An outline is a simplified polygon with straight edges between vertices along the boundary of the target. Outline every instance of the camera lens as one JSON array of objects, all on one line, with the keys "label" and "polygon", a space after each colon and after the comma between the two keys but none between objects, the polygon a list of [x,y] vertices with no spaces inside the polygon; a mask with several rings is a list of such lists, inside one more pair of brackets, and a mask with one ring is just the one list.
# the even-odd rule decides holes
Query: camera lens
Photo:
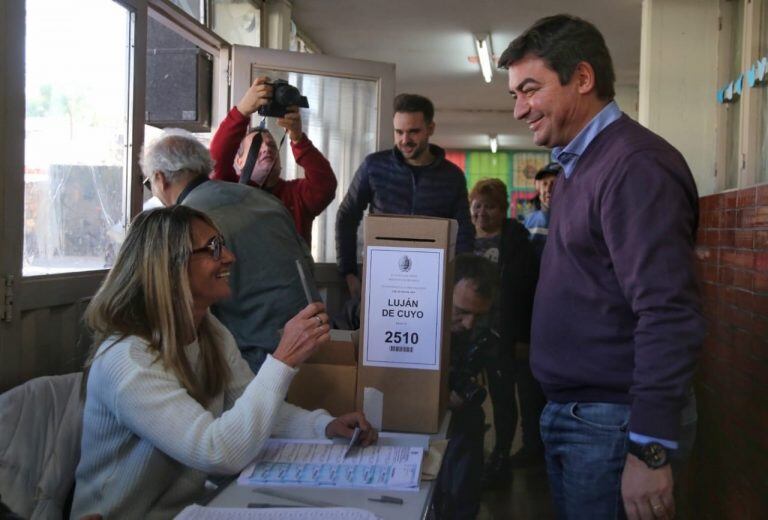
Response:
[{"label": "camera lens", "polygon": [[282,106],[300,105],[302,96],[299,90],[294,86],[285,84],[275,85],[274,96],[274,100]]}]

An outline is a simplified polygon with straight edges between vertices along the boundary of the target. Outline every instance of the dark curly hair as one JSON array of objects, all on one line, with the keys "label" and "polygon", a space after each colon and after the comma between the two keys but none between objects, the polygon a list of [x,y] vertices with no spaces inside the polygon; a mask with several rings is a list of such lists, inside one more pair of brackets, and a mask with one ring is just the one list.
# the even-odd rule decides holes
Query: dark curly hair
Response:
[{"label": "dark curly hair", "polygon": [[427,124],[432,123],[434,116],[434,107],[432,102],[427,98],[422,95],[402,93],[395,97],[393,105],[394,112],[416,113],[419,112],[423,113],[424,120]]},{"label": "dark curly hair", "polygon": [[454,285],[465,279],[474,282],[476,292],[484,298],[493,299],[497,287],[499,282],[497,266],[489,260],[483,257],[465,253],[456,256],[454,274]]}]

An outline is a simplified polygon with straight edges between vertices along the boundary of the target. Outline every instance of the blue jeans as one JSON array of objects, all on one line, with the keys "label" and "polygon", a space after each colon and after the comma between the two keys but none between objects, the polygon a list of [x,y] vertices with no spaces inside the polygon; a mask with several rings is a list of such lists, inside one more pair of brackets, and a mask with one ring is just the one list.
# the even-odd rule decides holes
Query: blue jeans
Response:
[{"label": "blue jeans", "polygon": [[[548,402],[541,415],[541,433],[545,448],[545,455],[550,486],[554,504],[559,519],[625,519],[621,493],[621,476],[627,454],[628,425],[630,413],[630,405],[606,403],[560,403]],[[673,471],[676,475],[690,453],[695,436],[696,415],[695,400],[692,396],[681,417],[680,449],[676,450],[672,462]]]}]

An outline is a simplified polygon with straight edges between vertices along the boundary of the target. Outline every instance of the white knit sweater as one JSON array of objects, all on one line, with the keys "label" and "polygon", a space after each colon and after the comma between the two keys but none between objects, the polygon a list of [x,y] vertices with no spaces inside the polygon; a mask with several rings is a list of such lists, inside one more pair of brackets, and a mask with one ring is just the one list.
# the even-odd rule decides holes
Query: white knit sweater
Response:
[{"label": "white knit sweater", "polygon": [[[115,339],[103,343],[89,373],[84,414],[81,458],[77,469],[72,518],[79,518],[88,513],[100,513],[106,518],[170,518],[201,495],[207,474],[236,474],[256,457],[264,441],[271,435],[297,438],[323,437],[327,424],[333,419],[323,410],[307,411],[283,402],[296,370],[269,356],[256,377],[242,358],[232,336],[214,317],[210,315],[232,373],[230,384],[206,409],[189,396],[173,373],[167,371],[146,347],[146,341],[131,336],[107,348]],[[190,360],[198,360],[199,348],[196,342],[186,347]]]}]

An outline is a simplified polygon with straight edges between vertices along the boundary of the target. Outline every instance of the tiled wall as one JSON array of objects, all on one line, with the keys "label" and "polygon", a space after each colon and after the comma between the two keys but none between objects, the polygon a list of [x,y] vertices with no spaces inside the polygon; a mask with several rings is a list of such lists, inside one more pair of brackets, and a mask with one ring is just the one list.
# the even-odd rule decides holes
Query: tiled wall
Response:
[{"label": "tiled wall", "polygon": [[768,184],[700,198],[700,221],[697,252],[704,308],[708,324],[708,331],[696,379],[699,419],[697,443],[690,467],[688,497],[693,518],[732,519],[768,518]]}]

